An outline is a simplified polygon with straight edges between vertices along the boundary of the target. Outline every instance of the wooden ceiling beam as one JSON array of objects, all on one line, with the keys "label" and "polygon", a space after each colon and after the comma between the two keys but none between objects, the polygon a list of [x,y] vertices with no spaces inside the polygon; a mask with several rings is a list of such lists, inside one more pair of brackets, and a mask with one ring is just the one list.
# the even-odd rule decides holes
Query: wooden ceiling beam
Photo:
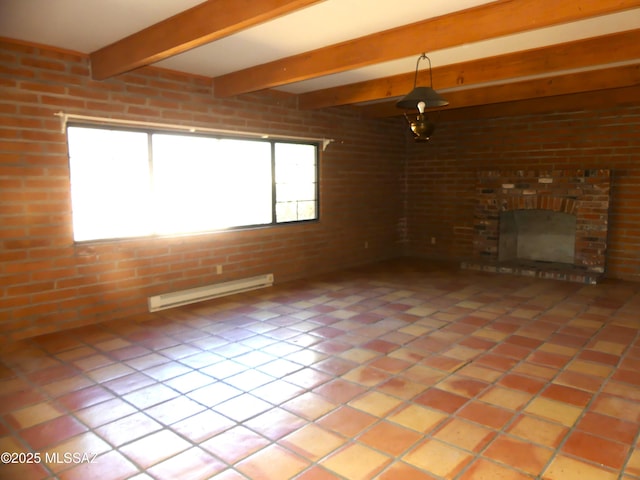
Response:
[{"label": "wooden ceiling beam", "polygon": [[322,0],[252,0],[248,1],[228,0],[209,0],[194,7],[144,29],[90,54],[92,77],[97,80],[102,80],[164,59],[221,38],[250,27],[313,4]]},{"label": "wooden ceiling beam", "polygon": [[[531,99],[626,87],[636,87],[640,85],[640,62],[632,65],[626,65],[568,74],[560,74],[547,77],[481,87],[464,89],[456,91],[447,92],[446,97],[450,102],[449,106],[434,109],[430,111],[447,110]],[[395,101],[379,103],[358,107],[366,116],[377,117],[387,117],[401,115],[402,111],[395,107]]]},{"label": "wooden ceiling beam", "polygon": [[437,118],[438,122],[523,115],[540,114],[565,111],[591,109],[602,109],[614,106],[639,104],[640,100],[640,89],[636,86],[632,86],[587,92],[539,98],[460,108],[440,112]]},{"label": "wooden ceiling beam", "polygon": [[[435,68],[433,70],[433,85],[438,91],[461,86],[500,81],[521,77],[533,76],[556,71],[576,69],[640,59],[640,29],[634,30],[507,54]],[[403,96],[413,88],[414,72],[305,93],[298,96],[300,109],[317,109],[340,105],[351,104]],[[428,85],[429,81],[425,71],[420,70],[418,85]]]},{"label": "wooden ceiling beam", "polygon": [[520,32],[622,11],[640,6],[640,0],[576,0],[569,2],[558,2],[554,0],[499,0],[484,5],[366,36],[227,74],[214,79],[214,94],[218,97],[226,97],[273,87],[405,57]]}]

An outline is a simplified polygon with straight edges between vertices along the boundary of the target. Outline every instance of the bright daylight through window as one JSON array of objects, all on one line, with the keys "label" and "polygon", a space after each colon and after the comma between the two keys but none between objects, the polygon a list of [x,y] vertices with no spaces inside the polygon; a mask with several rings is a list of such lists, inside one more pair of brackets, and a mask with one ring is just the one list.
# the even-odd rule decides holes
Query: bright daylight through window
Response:
[{"label": "bright daylight through window", "polygon": [[80,241],[205,232],[229,228],[269,225],[318,219],[318,145],[309,143],[290,143],[285,141],[226,138],[189,134],[101,128],[90,126],[68,126],[68,136],[74,239]]}]

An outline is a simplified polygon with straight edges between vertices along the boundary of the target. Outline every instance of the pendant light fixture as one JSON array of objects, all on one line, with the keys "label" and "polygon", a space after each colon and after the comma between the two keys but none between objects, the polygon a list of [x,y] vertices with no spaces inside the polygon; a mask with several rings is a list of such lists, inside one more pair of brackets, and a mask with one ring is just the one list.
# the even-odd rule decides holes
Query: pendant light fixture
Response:
[{"label": "pendant light fixture", "polygon": [[[416,63],[416,69],[414,79],[414,87],[412,91],[395,104],[397,107],[405,110],[417,110],[418,112],[415,117],[404,114],[414,136],[415,142],[428,142],[435,128],[435,124],[429,120],[424,113],[426,109],[448,105],[450,103],[439,95],[433,88],[431,61],[427,55],[422,53]],[[429,64],[429,69],[430,87],[417,87],[417,80],[419,64],[425,58]]]}]

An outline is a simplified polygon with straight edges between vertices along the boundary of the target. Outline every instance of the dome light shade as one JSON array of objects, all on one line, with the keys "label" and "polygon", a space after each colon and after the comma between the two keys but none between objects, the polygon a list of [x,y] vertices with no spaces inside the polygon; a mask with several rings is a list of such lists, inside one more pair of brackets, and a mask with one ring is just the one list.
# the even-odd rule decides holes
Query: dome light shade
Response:
[{"label": "dome light shade", "polygon": [[417,87],[396,103],[397,108],[409,110],[418,108],[418,103],[423,102],[425,103],[425,108],[431,108],[449,105],[449,102],[440,95],[431,87]]}]

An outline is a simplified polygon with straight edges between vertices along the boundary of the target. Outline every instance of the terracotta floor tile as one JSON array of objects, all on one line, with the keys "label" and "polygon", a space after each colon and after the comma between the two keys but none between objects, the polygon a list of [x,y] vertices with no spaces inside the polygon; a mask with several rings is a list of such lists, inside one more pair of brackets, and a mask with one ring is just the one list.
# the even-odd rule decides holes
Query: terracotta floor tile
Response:
[{"label": "terracotta floor tile", "polygon": [[457,371],[458,374],[492,383],[499,378],[502,374],[495,370],[473,364],[470,364],[463,367]]},{"label": "terracotta floor tile", "polygon": [[262,414],[249,420],[244,423],[247,427],[273,441],[274,441],[300,428],[308,422],[304,419],[299,417],[280,408],[274,408]]},{"label": "terracotta floor tile", "polygon": [[180,396],[173,399],[146,409],[145,408],[145,413],[162,424],[170,425],[193,415],[205,409],[205,407],[185,396]]},{"label": "terracotta floor tile", "polygon": [[162,384],[154,384],[131,393],[122,396],[123,399],[140,409],[144,409],[158,404],[179,396],[179,393],[172,389]]},{"label": "terracotta floor tile", "polygon": [[494,437],[496,433],[492,430],[457,418],[453,418],[437,430],[432,436],[442,441],[459,448],[473,452],[477,452],[485,447]]},{"label": "terracotta floor tile", "polygon": [[222,380],[237,374],[244,371],[247,367],[243,365],[232,360],[225,360],[207,367],[199,369],[200,372],[209,376],[215,379]]},{"label": "terracotta floor tile", "polygon": [[503,356],[508,357],[519,360],[525,358],[531,354],[531,349],[521,346],[504,342],[495,346],[492,350],[493,353]]},{"label": "terracotta floor tile", "polygon": [[396,461],[390,466],[382,472],[379,476],[375,477],[378,480],[436,480],[434,477],[405,463],[400,461]]},{"label": "terracotta floor tile", "polygon": [[511,410],[518,410],[533,398],[530,394],[517,390],[495,386],[494,386],[489,388],[486,392],[479,396],[480,401]]},{"label": "terracotta floor tile", "polygon": [[196,480],[205,480],[225,469],[226,465],[215,458],[200,448],[194,447],[150,468],[148,471],[154,478],[161,480],[172,480],[180,478]]},{"label": "terracotta floor tile", "polygon": [[640,404],[635,401],[631,401],[615,396],[604,394],[600,394],[594,401],[590,408],[593,411],[616,418],[633,422],[636,422],[640,421]]},{"label": "terracotta floor tile", "polygon": [[558,375],[553,381],[553,383],[567,386],[593,393],[598,391],[601,387],[604,380],[596,376],[579,373],[575,371],[571,371],[565,370]]},{"label": "terracotta floor tile", "polygon": [[341,480],[341,478],[325,469],[321,467],[317,466],[313,466],[295,478],[298,480]]},{"label": "terracotta floor tile", "polygon": [[306,468],[310,463],[277,445],[272,445],[261,450],[237,464],[235,468],[246,475],[250,478],[269,480],[279,480],[292,478]]},{"label": "terracotta floor tile", "polygon": [[279,378],[299,370],[303,368],[300,364],[284,359],[277,359],[262,365],[256,367],[259,371],[268,375],[274,378]]},{"label": "terracotta floor tile", "polygon": [[315,462],[343,445],[347,441],[340,436],[314,424],[309,424],[284,438],[279,443],[311,461]]},{"label": "terracotta floor tile", "polygon": [[635,423],[592,412],[587,412],[579,421],[575,428],[588,433],[631,445],[640,427]]},{"label": "terracotta floor tile", "polygon": [[594,465],[575,459],[561,455],[557,455],[553,460],[549,466],[545,471],[542,478],[546,480],[615,480],[619,477],[616,472],[598,467]]},{"label": "terracotta floor tile", "polygon": [[81,373],[79,369],[71,365],[64,364],[60,364],[49,368],[39,369],[26,375],[29,381],[37,385],[42,386],[52,382],[57,381],[77,375]]},{"label": "terracotta floor tile", "polygon": [[277,380],[268,384],[267,384],[252,391],[255,396],[276,405],[283,403],[296,397],[305,391],[305,388],[281,380]]},{"label": "terracotta floor tile", "polygon": [[368,414],[347,406],[342,406],[317,421],[317,423],[322,426],[333,431],[349,437],[354,437],[376,422],[377,418]]},{"label": "terracotta floor tile", "polygon": [[608,394],[626,399],[631,401],[640,402],[640,388],[636,387],[635,385],[623,383],[610,379],[605,383],[603,390],[602,388],[602,393]]},{"label": "terracotta floor tile", "polygon": [[469,399],[461,396],[435,388],[431,388],[414,399],[415,402],[428,407],[440,410],[447,413],[453,413],[465,404]]},{"label": "terracotta floor tile", "polygon": [[276,359],[274,356],[270,355],[258,350],[254,350],[244,354],[234,357],[234,361],[243,365],[247,367],[252,368],[268,363]]},{"label": "terracotta floor tile", "polygon": [[459,479],[460,480],[533,480],[535,477],[521,473],[508,467],[507,467],[482,458],[475,460]]},{"label": "terracotta floor tile", "polygon": [[345,380],[350,381],[365,387],[373,387],[387,380],[391,374],[368,366],[363,366],[354,369],[341,377]]},{"label": "terracotta floor tile", "polygon": [[96,382],[105,382],[128,375],[135,373],[134,369],[126,365],[119,363],[115,363],[110,365],[87,372],[87,376]]},{"label": "terracotta floor tile", "polygon": [[368,342],[362,345],[362,347],[367,349],[376,351],[380,353],[387,354],[398,348],[399,346],[398,344],[390,342],[383,340],[376,339]]},{"label": "terracotta floor tile", "polygon": [[636,476],[640,477],[640,449],[635,449],[632,453],[625,467],[625,473]]},{"label": "terracotta floor tile", "polygon": [[522,391],[532,395],[537,393],[545,387],[546,382],[522,375],[512,374],[507,374],[499,380],[499,384],[504,387]]},{"label": "terracotta floor tile", "polygon": [[541,392],[540,396],[546,398],[570,404],[579,407],[585,407],[592,398],[592,394],[589,393],[582,390],[563,385],[553,384],[547,387]]},{"label": "terracotta floor tile", "polygon": [[551,420],[566,426],[570,427],[574,425],[576,421],[582,413],[582,409],[565,403],[540,397],[538,397],[525,407],[525,411],[529,413],[545,419]]},{"label": "terracotta floor tile", "polygon": [[581,431],[575,431],[569,435],[561,450],[568,454],[575,456],[615,469],[620,469],[625,461],[628,451],[628,446],[621,443],[616,442]]},{"label": "terracotta floor tile", "polygon": [[77,410],[114,398],[114,395],[106,389],[99,385],[95,385],[84,389],[75,391],[71,393],[58,397],[56,401],[64,407],[71,411]]},{"label": "terracotta floor tile", "polygon": [[474,457],[462,450],[458,449],[436,440],[425,440],[403,457],[404,461],[418,468],[438,476],[448,478],[452,478],[464,468]]},{"label": "terracotta floor tile", "polygon": [[407,400],[411,399],[419,394],[424,392],[428,387],[423,384],[412,382],[401,377],[393,377],[378,386],[377,390],[384,393]]},{"label": "terracotta floor tile", "polygon": [[476,401],[472,401],[460,409],[457,414],[461,417],[495,429],[502,429],[512,417],[514,413],[502,408]]},{"label": "terracotta floor tile", "polygon": [[116,398],[111,400],[85,408],[76,412],[77,417],[91,428],[94,428],[124,417],[133,413],[137,410],[131,405],[118,398]]},{"label": "terracotta floor tile", "polygon": [[437,388],[465,397],[470,398],[474,397],[479,394],[488,387],[488,383],[482,381],[471,379],[458,375],[452,375],[437,383]]},{"label": "terracotta floor tile", "polygon": [[258,434],[242,426],[237,426],[217,435],[201,443],[200,446],[217,457],[231,465],[257,451],[269,444],[269,440]]},{"label": "terracotta floor tile", "polygon": [[405,452],[422,438],[422,435],[416,432],[388,422],[382,422],[375,425],[360,436],[357,440],[383,453],[396,458]]},{"label": "terracotta floor tile", "polygon": [[238,422],[241,422],[268,410],[272,407],[270,404],[250,394],[243,394],[219,404],[214,407],[215,411],[224,415],[229,418]]},{"label": "terracotta floor tile", "polygon": [[162,425],[143,413],[139,412],[117,420],[95,429],[96,433],[113,445],[117,447],[151,433],[162,429]]},{"label": "terracotta floor tile", "polygon": [[322,353],[307,349],[303,350],[298,350],[294,352],[287,355],[284,358],[304,366],[309,366],[314,364],[328,357]]},{"label": "terracotta floor tile", "polygon": [[282,378],[284,380],[295,385],[309,389],[311,389],[329,381],[333,378],[332,376],[309,368],[305,368]]},{"label": "terracotta floor tile", "polygon": [[[144,372],[144,376],[148,377],[160,382],[164,382],[165,381],[193,371],[193,369],[181,364],[177,362],[171,362],[165,363],[156,367],[147,368]],[[143,374],[138,374],[142,376]]]},{"label": "terracotta floor tile", "polygon": [[61,416],[54,419],[23,430],[20,433],[21,437],[23,438],[37,451],[41,450],[46,447],[60,443],[71,437],[87,430],[85,426],[70,416]]},{"label": "terracotta floor tile", "polygon": [[378,417],[385,417],[390,412],[398,407],[403,402],[397,398],[375,391],[371,391],[352,400],[349,404],[351,406],[365,412]]},{"label": "terracotta floor tile", "polygon": [[328,413],[336,408],[336,404],[329,401],[324,397],[318,394],[311,392],[307,392],[287,402],[282,404],[282,408],[308,420],[312,421]]},{"label": "terracotta floor tile", "polygon": [[530,441],[537,444],[554,448],[556,449],[569,430],[564,426],[534,417],[526,415],[521,415],[510,425],[507,431],[511,434]]},{"label": "terracotta floor tile", "polygon": [[137,390],[151,385],[156,383],[154,379],[142,373],[138,372],[130,375],[125,376],[103,383],[109,390],[119,395],[124,395]]},{"label": "terracotta floor tile", "polygon": [[398,373],[404,370],[413,365],[412,363],[402,359],[394,358],[389,356],[385,356],[377,359],[370,363],[371,366],[391,373]]},{"label": "terracotta floor tile", "polygon": [[[340,378],[338,378],[322,385],[313,390],[316,393],[324,397],[334,404],[343,404],[348,402],[366,391],[365,387],[348,382]],[[381,390],[384,391],[383,386],[381,386]],[[386,392],[392,394],[392,392]]]},{"label": "terracotta floor tile", "polygon": [[55,406],[48,402],[43,402],[17,410],[6,416],[6,420],[14,429],[19,430],[33,426],[59,417],[63,414],[63,410]]},{"label": "terracotta floor tile", "polygon": [[189,371],[189,372],[169,379],[164,382],[164,384],[184,394],[215,382],[215,379],[197,371]]},{"label": "terracotta floor tile", "polygon": [[402,378],[405,378],[413,382],[422,384],[426,386],[433,386],[439,381],[446,377],[446,373],[436,369],[422,365],[416,365],[409,368],[401,373]]},{"label": "terracotta floor tile", "polygon": [[188,397],[205,406],[212,407],[242,394],[242,390],[233,387],[222,382],[217,382],[212,384],[202,387],[188,393],[187,394]]},{"label": "terracotta floor tile", "polygon": [[106,356],[102,354],[96,354],[74,361],[73,363],[76,367],[85,372],[109,365],[113,363],[113,360]]},{"label": "terracotta floor tile", "polygon": [[234,426],[235,422],[211,410],[204,410],[204,411],[176,423],[171,426],[172,430],[180,434],[194,443],[199,443],[217,434]]},{"label": "terracotta floor tile", "polygon": [[[57,398],[76,391],[84,389],[94,384],[94,382],[83,375],[81,376],[76,376],[46,384],[41,387],[42,391],[53,398]],[[0,413],[4,407],[9,407],[10,404],[6,403],[3,399],[4,397],[0,397]]]},{"label": "terracotta floor tile", "polygon": [[[6,464],[2,466],[2,470],[3,478],[11,479],[34,480],[42,480],[51,478],[50,475],[51,472],[45,468],[45,466],[40,463],[14,463],[10,464]],[[11,451],[15,452],[16,450]]]},{"label": "terracotta floor tile", "polygon": [[557,375],[558,371],[556,368],[536,364],[525,361],[518,364],[511,370],[515,374],[519,374],[537,378],[543,380],[547,382],[554,378]]},{"label": "terracotta floor tile", "polygon": [[146,469],[147,468],[186,450],[191,446],[188,442],[169,430],[162,430],[120,447],[121,452],[137,464]]},{"label": "terracotta floor tile", "polygon": [[224,382],[240,390],[249,391],[269,383],[275,379],[271,376],[256,370],[249,369],[230,377],[226,378]]},{"label": "terracotta floor tile", "polygon": [[342,476],[351,480],[366,480],[371,478],[378,472],[391,462],[391,458],[367,447],[357,444],[350,444],[337,451],[321,462],[324,467]]},{"label": "terracotta floor tile", "polygon": [[98,478],[101,480],[122,480],[127,479],[139,471],[138,468],[125,457],[116,451],[110,451],[96,457],[94,461],[81,463],[59,474],[60,480],[85,480],[89,478]]},{"label": "terracotta floor tile", "polygon": [[539,475],[543,470],[554,453],[552,449],[545,448],[531,444],[505,435],[501,435],[494,439],[488,447],[482,454],[484,456],[526,472],[534,476]]},{"label": "terracotta floor tile", "polygon": [[[395,358],[407,361],[413,364],[418,362],[426,358],[427,354],[421,352],[410,348],[402,347],[390,353],[387,357]],[[428,331],[432,331],[432,328],[425,328],[424,330]]]},{"label": "terracotta floor tile", "polygon": [[579,359],[585,361],[611,366],[615,366],[619,361],[619,355],[613,355],[608,353],[591,350],[583,350],[578,356]]},{"label": "terracotta floor tile", "polygon": [[[85,432],[67,439],[56,445],[48,447],[43,452],[43,460],[51,470],[57,473],[69,467],[64,458],[65,454],[72,453],[79,453],[81,456],[87,453],[87,460],[111,450],[111,446],[93,432]],[[47,457],[52,460],[47,462]]]},{"label": "terracotta floor tile", "polygon": [[443,422],[448,416],[441,412],[428,408],[417,405],[411,404],[388,416],[388,420],[422,433],[427,433]]},{"label": "terracotta floor tile", "polygon": [[457,370],[467,362],[456,358],[447,357],[443,355],[432,355],[422,360],[421,364],[425,366],[451,373]]}]

